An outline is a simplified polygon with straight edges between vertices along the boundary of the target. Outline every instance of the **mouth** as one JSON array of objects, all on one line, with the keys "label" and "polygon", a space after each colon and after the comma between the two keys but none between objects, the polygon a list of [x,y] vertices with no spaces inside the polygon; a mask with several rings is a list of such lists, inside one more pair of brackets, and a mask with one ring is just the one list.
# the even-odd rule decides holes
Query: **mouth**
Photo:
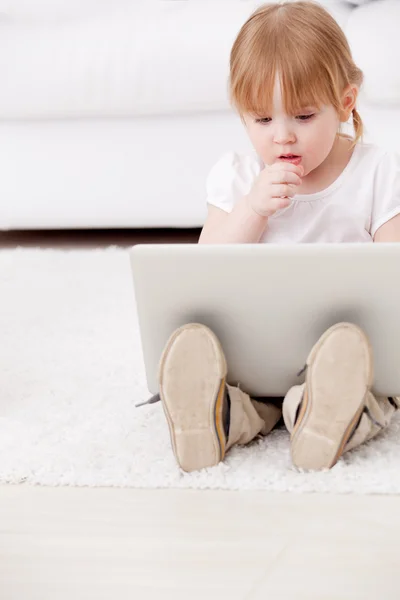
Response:
[{"label": "mouth", "polygon": [[302,157],[298,155],[290,154],[285,154],[287,155],[282,155],[277,159],[283,161],[292,163],[298,165],[301,161]]}]

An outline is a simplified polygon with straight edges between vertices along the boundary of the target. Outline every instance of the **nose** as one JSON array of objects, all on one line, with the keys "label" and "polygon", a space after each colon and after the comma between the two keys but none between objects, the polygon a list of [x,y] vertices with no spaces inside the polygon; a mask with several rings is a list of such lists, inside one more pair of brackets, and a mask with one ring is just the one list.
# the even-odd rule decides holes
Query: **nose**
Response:
[{"label": "nose", "polygon": [[274,132],[273,139],[276,144],[283,146],[289,143],[294,143],[296,139],[294,134],[289,125],[281,123],[276,125]]}]

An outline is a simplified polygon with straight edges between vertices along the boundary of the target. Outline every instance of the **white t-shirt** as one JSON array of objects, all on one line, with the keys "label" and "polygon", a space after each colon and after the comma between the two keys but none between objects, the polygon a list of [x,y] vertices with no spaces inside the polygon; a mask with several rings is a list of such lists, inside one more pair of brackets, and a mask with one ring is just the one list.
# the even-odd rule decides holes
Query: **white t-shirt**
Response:
[{"label": "white t-shirt", "polygon": [[[400,155],[394,152],[385,150],[373,144],[357,143],[348,164],[336,180],[324,190],[313,194],[295,195],[290,205],[269,217],[265,233],[260,241],[268,243],[298,243],[372,242],[377,229],[400,212]],[[207,202],[229,213],[237,202],[250,191],[256,178],[264,167],[264,163],[255,151],[248,154],[229,152],[225,153],[212,168],[206,180]]]}]

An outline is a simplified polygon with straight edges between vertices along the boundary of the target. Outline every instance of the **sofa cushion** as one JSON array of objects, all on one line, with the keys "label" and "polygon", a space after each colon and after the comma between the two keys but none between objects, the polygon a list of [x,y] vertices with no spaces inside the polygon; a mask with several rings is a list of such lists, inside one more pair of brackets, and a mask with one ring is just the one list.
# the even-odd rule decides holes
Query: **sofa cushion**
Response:
[{"label": "sofa cushion", "polygon": [[367,102],[386,106],[395,105],[400,105],[400,72],[397,61],[400,56],[400,38],[399,34],[400,14],[400,0],[381,0],[377,2],[371,2],[359,7],[351,13],[347,22],[346,32],[356,64],[364,71],[364,82],[361,95]]},{"label": "sofa cushion", "polygon": [[109,12],[111,3],[115,6],[127,4],[130,0],[29,0],[0,0],[0,15],[15,19],[34,22],[42,21],[52,21],[57,22],[75,19],[80,19],[105,10]]},{"label": "sofa cushion", "polygon": [[[209,3],[202,0],[153,2],[101,1],[96,9],[92,2],[84,3],[85,11],[81,18],[73,11],[59,20],[41,18],[33,19],[35,12],[12,12],[13,1],[9,1],[10,10],[3,19],[0,41],[0,77],[3,84],[0,96],[0,118],[41,118],[131,116],[225,110],[229,108],[227,86],[229,55],[232,44],[240,28],[251,13],[262,1],[218,0]],[[353,9],[348,3],[335,0],[320,0],[345,30]],[[360,32],[357,42],[369,34]]]}]

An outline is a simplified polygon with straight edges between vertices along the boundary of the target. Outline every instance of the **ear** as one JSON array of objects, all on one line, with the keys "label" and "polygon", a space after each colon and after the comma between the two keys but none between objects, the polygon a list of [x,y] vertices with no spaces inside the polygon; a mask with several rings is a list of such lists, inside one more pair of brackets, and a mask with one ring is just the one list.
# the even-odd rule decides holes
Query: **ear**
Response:
[{"label": "ear", "polygon": [[347,122],[354,108],[355,108],[359,90],[358,86],[354,84],[349,84],[345,89],[342,95],[342,108],[341,112],[340,117],[341,122]]}]

